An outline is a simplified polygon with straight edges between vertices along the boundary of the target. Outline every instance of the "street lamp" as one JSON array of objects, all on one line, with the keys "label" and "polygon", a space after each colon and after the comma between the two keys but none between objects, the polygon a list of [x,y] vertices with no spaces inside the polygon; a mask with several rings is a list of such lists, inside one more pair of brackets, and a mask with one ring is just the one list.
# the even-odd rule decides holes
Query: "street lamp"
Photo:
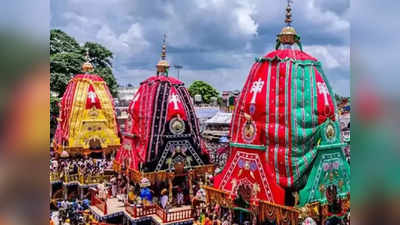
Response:
[{"label": "street lamp", "polygon": [[176,70],[177,70],[178,74],[178,80],[180,80],[180,69],[181,69],[184,67],[180,65],[173,65]]}]

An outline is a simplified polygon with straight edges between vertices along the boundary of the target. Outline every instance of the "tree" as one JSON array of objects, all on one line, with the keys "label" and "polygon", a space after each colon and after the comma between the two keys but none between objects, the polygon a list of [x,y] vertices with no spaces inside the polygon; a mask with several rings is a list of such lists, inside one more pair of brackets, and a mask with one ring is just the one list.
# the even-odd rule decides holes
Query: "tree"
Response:
[{"label": "tree", "polygon": [[84,57],[78,53],[68,52],[60,52],[50,56],[50,90],[58,94],[58,97],[61,97],[65,91],[68,83],[75,74],[81,73],[81,66],[84,61]]},{"label": "tree", "polygon": [[82,73],[81,67],[85,60],[86,50],[87,48],[89,51],[89,58],[94,67],[94,72],[104,79],[108,86],[112,95],[117,97],[117,90],[118,84],[112,72],[112,62],[113,56],[112,52],[107,49],[103,46],[97,43],[91,42],[87,42],[81,47],[75,39],[59,29],[54,29],[50,31],[50,70],[51,74],[50,83],[50,90],[59,94],[58,98],[62,96],[70,79],[76,74]]},{"label": "tree", "polygon": [[57,29],[52,29],[50,32],[50,91],[56,94],[51,98],[50,111],[50,120],[51,118],[50,128],[54,129],[56,125],[55,119],[58,115],[58,99],[61,98],[64,93],[69,82],[74,75],[82,73],[81,65],[85,62],[86,50],[87,48],[89,52],[89,58],[94,67],[94,73],[97,74],[104,79],[108,86],[113,97],[117,96],[117,91],[118,85],[112,71],[112,62],[113,56],[112,52],[100,44],[92,42],[87,42],[82,46],[72,37],[61,30]]},{"label": "tree", "polygon": [[189,92],[192,97],[193,97],[196,95],[201,95],[204,102],[208,104],[210,103],[211,97],[217,97],[219,96],[219,92],[209,84],[203,81],[194,81],[190,86],[188,89]]},{"label": "tree", "polygon": [[335,96],[336,104],[338,105],[344,103],[346,103],[350,101],[350,97],[348,97],[342,96],[336,93],[335,92]]},{"label": "tree", "polygon": [[57,125],[57,117],[59,113],[59,109],[58,104],[60,99],[51,95],[50,96],[50,137],[52,137],[54,135],[55,129]]},{"label": "tree", "polygon": [[72,37],[68,35],[64,32],[62,30],[56,29],[52,29],[50,32],[50,55],[53,55],[59,53],[68,52],[72,52],[79,53],[80,51],[80,47],[77,41]]}]

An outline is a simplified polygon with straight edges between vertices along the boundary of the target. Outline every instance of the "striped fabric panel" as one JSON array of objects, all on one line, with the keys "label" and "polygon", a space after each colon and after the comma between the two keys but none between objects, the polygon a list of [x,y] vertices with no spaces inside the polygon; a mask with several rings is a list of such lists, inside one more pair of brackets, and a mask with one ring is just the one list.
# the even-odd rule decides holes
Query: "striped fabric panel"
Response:
[{"label": "striped fabric panel", "polygon": [[[271,142],[270,143],[269,128],[270,124],[269,120],[269,116],[270,112],[268,101],[270,94],[270,81],[272,64],[270,62],[268,65],[267,75],[266,88],[266,105],[265,103],[266,109],[266,130],[265,132],[266,136],[266,144],[267,148],[266,155],[266,161],[269,162],[270,162],[269,151],[269,147],[268,147]],[[271,168],[273,168],[272,166]]]},{"label": "striped fabric panel", "polygon": [[[73,104],[71,108],[72,109],[71,114],[69,120],[69,129],[70,131],[69,138],[76,136],[79,133],[80,129],[79,125],[77,124],[79,120],[76,120],[78,116],[83,114],[84,107],[83,106],[86,99],[88,90],[89,84],[90,83],[82,81],[77,83],[76,89],[74,97]],[[80,93],[79,95],[76,93]]]},{"label": "striped fabric panel", "polygon": [[293,171],[294,177],[294,183],[300,176],[300,172],[298,159],[299,153],[298,148],[296,148],[298,140],[298,135],[296,132],[298,128],[298,120],[297,113],[296,109],[299,104],[298,99],[298,78],[301,74],[301,68],[298,64],[294,64],[292,67],[291,92],[291,112],[292,110],[291,117],[291,134],[292,146],[292,150],[291,152],[294,163],[293,167],[294,173]]},{"label": "striped fabric panel", "polygon": [[275,137],[276,131],[275,127],[276,125],[276,108],[275,104],[276,98],[276,76],[278,69],[277,63],[273,62],[271,64],[270,62],[271,69],[269,85],[269,97],[267,100],[267,105],[269,105],[269,112],[267,120],[269,121],[268,124],[268,131],[267,136],[268,140],[268,144],[267,148],[269,156],[268,156],[270,167],[271,168],[275,168],[274,171],[276,178],[276,182],[280,181],[279,180],[279,173],[277,173],[277,163],[278,165],[277,158],[276,143],[277,141]]},{"label": "striped fabric panel", "polygon": [[[154,130],[156,126],[156,122],[160,120],[153,119],[157,116],[154,115],[157,113],[158,103],[157,99],[154,99],[153,102],[152,110],[152,114],[150,118],[150,121],[152,121],[151,130],[149,135],[150,139],[147,149],[146,161],[151,158],[152,151],[153,149],[153,145],[158,142],[157,141],[158,135],[156,137],[155,134],[156,131]],[[154,96],[160,96],[160,93],[161,85],[157,85],[156,84],[157,88],[156,92]],[[153,140],[153,138],[156,138],[156,140]]]},{"label": "striped fabric panel", "polygon": [[75,92],[77,84],[77,82],[69,82],[70,88],[69,87],[63,97],[63,103],[62,105],[64,110],[63,113],[63,117],[60,119],[63,119],[61,129],[66,133],[61,135],[64,137],[67,139],[69,138],[69,129],[66,129],[69,127],[70,123],[69,119],[74,99]]},{"label": "striped fabric panel", "polygon": [[315,109],[316,105],[316,98],[315,94],[316,87],[313,66],[309,65],[302,66],[294,65],[296,68],[291,70],[296,77],[292,78],[294,86],[292,89],[292,101],[296,103],[296,105],[292,105],[292,110],[296,110],[291,114],[292,134],[291,136],[292,140],[292,149],[291,156],[293,163],[292,167],[293,181],[292,185],[302,176],[316,156],[316,151],[313,147],[315,141],[316,129],[318,122]]},{"label": "striped fabric panel", "polygon": [[290,140],[291,142],[291,125],[290,121],[291,109],[291,103],[290,99],[291,89],[291,71],[292,63],[288,62],[286,62],[285,83],[284,81],[285,87],[285,91],[284,89],[285,97],[284,125],[285,135],[284,143],[285,149],[285,161],[286,178],[287,176],[286,182],[286,186],[291,186],[292,182],[293,182],[293,178],[291,166],[292,166],[291,153],[291,148],[292,146]]},{"label": "striped fabric panel", "polygon": [[286,121],[285,120],[286,102],[285,95],[286,88],[285,80],[287,69],[287,62],[283,62],[279,64],[279,73],[277,73],[278,77],[277,78],[278,82],[277,97],[278,102],[276,103],[278,107],[277,110],[278,111],[277,118],[277,132],[276,134],[278,138],[278,159],[279,165],[278,163],[279,175],[280,178],[278,183],[284,186],[287,186],[287,182],[286,159],[285,154],[286,156],[286,146],[285,142],[286,138],[285,126]]}]

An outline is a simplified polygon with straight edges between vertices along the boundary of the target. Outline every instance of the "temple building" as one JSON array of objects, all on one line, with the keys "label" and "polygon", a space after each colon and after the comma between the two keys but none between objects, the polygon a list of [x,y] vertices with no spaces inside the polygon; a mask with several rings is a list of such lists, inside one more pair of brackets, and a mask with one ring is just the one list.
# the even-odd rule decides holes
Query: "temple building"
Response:
[{"label": "temple building", "polygon": [[[342,218],[347,205],[340,203],[347,201],[350,189],[350,168],[341,149],[347,145],[341,141],[340,128],[334,94],[318,60],[303,51],[299,36],[291,24],[291,7],[288,3],[285,23],[287,24],[277,36],[275,50],[262,57],[257,58],[251,69],[233,113],[230,134],[231,154],[223,171],[214,177],[214,187],[206,187],[209,201],[218,203],[234,209],[235,222],[241,224],[250,218],[256,218],[259,224],[268,220],[269,224],[285,224],[284,220],[288,219],[291,224],[297,224],[300,212],[321,222],[332,214]],[[336,206],[338,210],[331,211]],[[314,213],[319,210],[319,215]]]},{"label": "temple building", "polygon": [[58,154],[63,156],[84,155],[88,155],[94,153],[101,153],[108,154],[119,148],[120,144],[119,131],[116,119],[113,100],[112,96],[106,83],[101,77],[95,74],[91,74],[93,67],[89,61],[89,57],[87,52],[87,62],[82,65],[83,74],[78,74],[69,81],[68,85],[59,105],[59,112],[58,123],[53,141],[53,147]]},{"label": "temple building", "polygon": [[173,200],[172,193],[178,193],[175,189],[181,187],[188,194],[193,195],[191,182],[196,175],[203,175],[208,171],[212,174],[213,168],[209,162],[208,153],[200,137],[199,125],[191,98],[183,82],[168,76],[169,63],[166,59],[166,45],[164,36],[161,58],[157,65],[157,74],[143,81],[130,103],[128,111],[129,115],[125,127],[122,144],[116,156],[114,167],[117,172],[128,173],[134,182],[139,183],[145,176],[155,188],[168,188],[171,202]]}]

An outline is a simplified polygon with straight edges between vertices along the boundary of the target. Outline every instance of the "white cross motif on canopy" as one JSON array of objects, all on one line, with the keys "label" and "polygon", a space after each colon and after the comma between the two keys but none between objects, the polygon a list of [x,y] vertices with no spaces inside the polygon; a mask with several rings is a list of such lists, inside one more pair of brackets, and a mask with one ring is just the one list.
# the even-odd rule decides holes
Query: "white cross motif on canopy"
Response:
[{"label": "white cross motif on canopy", "polygon": [[179,108],[178,109],[178,104],[180,101],[179,97],[175,94],[172,94],[170,98],[169,103],[173,102],[174,106],[174,110],[178,110]]},{"label": "white cross motif on canopy", "polygon": [[328,98],[329,91],[325,83],[319,82],[317,84],[319,93],[323,95],[324,97],[324,101],[325,105],[329,105]]},{"label": "white cross motif on canopy", "polygon": [[88,98],[92,99],[91,100],[91,103],[95,103],[96,96],[95,92],[91,91],[89,91],[88,94]]},{"label": "white cross motif on canopy", "polygon": [[257,81],[253,82],[250,92],[254,94],[253,95],[250,103],[253,104],[255,103],[256,98],[257,94],[261,92],[262,88],[263,88],[264,82],[260,77]]}]

